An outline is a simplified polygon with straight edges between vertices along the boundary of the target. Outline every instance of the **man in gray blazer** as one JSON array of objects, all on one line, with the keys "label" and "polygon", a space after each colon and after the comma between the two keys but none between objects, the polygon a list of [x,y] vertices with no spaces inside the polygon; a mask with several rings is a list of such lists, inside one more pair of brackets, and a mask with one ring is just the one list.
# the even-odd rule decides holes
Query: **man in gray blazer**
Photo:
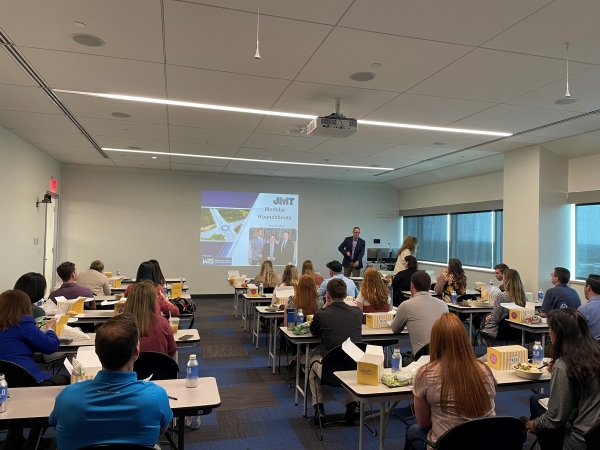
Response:
[{"label": "man in gray blazer", "polygon": [[260,264],[263,259],[262,256],[262,252],[265,241],[264,237],[264,232],[262,228],[259,228],[255,236],[251,240],[251,264],[256,265]]}]

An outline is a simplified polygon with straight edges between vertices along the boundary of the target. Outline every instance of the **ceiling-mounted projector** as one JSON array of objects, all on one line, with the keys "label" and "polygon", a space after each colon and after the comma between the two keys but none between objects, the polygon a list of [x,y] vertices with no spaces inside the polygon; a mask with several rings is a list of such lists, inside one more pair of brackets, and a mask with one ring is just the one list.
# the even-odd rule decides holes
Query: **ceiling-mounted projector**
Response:
[{"label": "ceiling-mounted projector", "polygon": [[345,138],[354,134],[357,130],[357,119],[347,118],[342,114],[340,112],[340,100],[336,98],[335,108],[335,112],[328,116],[316,118],[307,125],[306,131],[308,135],[316,137],[337,138]]}]

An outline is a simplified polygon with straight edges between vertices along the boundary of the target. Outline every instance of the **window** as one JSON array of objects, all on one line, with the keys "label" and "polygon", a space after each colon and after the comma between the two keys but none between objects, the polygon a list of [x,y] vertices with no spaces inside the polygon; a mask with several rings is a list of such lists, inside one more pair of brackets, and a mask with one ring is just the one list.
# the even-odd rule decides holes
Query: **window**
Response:
[{"label": "window", "polygon": [[580,279],[586,279],[590,273],[600,274],[600,234],[598,234],[598,225],[600,222],[600,204],[592,205],[576,205],[575,210],[575,278]]},{"label": "window", "polygon": [[419,238],[418,259],[424,261],[447,263],[449,258],[459,258],[464,266],[491,268],[502,261],[502,225],[503,215],[502,211],[485,211],[487,212],[460,213],[430,216],[404,217],[403,222],[404,235],[412,235]]}]

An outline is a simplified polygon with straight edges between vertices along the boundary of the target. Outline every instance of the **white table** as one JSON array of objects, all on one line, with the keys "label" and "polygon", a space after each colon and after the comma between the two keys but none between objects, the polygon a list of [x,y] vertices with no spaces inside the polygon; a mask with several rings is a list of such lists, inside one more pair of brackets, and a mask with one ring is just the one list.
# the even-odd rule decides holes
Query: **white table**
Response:
[{"label": "white table", "polygon": [[545,335],[549,332],[549,328],[547,323],[532,324],[512,322],[507,319],[504,319],[508,321],[511,327],[518,329],[522,331],[522,346],[525,346],[525,336],[526,332],[542,335],[542,347],[546,346],[545,345]]},{"label": "white table", "polygon": [[[198,378],[198,387],[193,389],[186,388],[186,383],[185,379],[154,381],[157,385],[162,386],[167,392],[169,396],[177,399],[169,399],[170,406],[174,415],[177,419],[178,449],[183,450],[185,445],[184,432],[185,428],[184,424],[186,416],[206,415],[221,405],[221,401],[215,377]],[[10,388],[10,397],[7,401],[7,410],[0,414],[0,424],[2,428],[17,427],[47,426],[49,416],[54,406],[55,398],[65,387],[61,386],[44,386],[46,387],[23,388]]]},{"label": "white table", "polygon": [[258,341],[260,329],[260,317],[263,317],[269,320],[269,329],[270,335],[268,341],[268,363],[267,367],[270,367],[271,359],[272,361],[273,374],[275,374],[275,359],[276,353],[277,331],[277,319],[284,319],[284,311],[270,311],[268,306],[261,306],[257,305],[255,308],[257,312],[257,317],[255,330],[253,333],[256,337],[256,347],[258,350]]},{"label": "white table", "polygon": [[[333,372],[334,374],[340,380],[343,387],[356,397],[360,405],[359,450],[363,450],[363,438],[365,418],[365,403],[380,403],[380,420],[379,449],[383,450],[384,446],[386,426],[390,411],[386,410],[385,403],[413,399],[412,386],[394,388],[390,388],[380,383],[378,386],[365,385],[356,383],[356,371]],[[496,387],[497,392],[548,387],[550,383],[550,373],[546,372],[539,380],[528,380],[521,378],[512,370],[506,371],[499,371],[491,369],[494,376],[498,384]],[[384,373],[390,373],[391,369],[384,369]]]},{"label": "white table", "polygon": [[[119,287],[111,287],[111,292],[121,293],[125,291],[126,290],[128,286],[123,284]],[[189,286],[188,286],[184,284],[182,290],[185,291],[189,290]],[[180,282],[178,278],[176,282]],[[168,284],[170,284],[169,281]]]},{"label": "white table", "polygon": [[469,306],[471,307],[461,306],[454,304],[450,303],[447,304],[449,311],[456,313],[458,315],[461,313],[466,313],[470,315],[469,324],[469,340],[471,341],[473,338],[473,331],[472,333],[473,325],[473,314],[488,314],[492,312],[494,306],[485,307]]},{"label": "white table", "polygon": [[[305,361],[306,369],[308,369],[310,362],[310,358],[309,345],[315,343],[321,343],[321,338],[314,336],[310,333],[299,335],[294,334],[293,331],[287,329],[287,327],[280,327],[281,332],[288,338],[291,343],[297,345],[297,352],[298,362],[296,365],[296,378],[295,405],[298,405],[298,401],[299,393],[301,393],[304,399],[303,406],[303,415],[306,416],[307,404],[307,390],[309,374],[305,372],[304,387],[300,387],[299,379],[300,375],[300,365],[301,346],[305,344]],[[400,339],[401,335],[408,336],[407,328],[399,334],[394,334],[391,328],[382,328],[376,329],[370,328],[363,324],[362,327],[362,340],[367,342],[397,339]]]},{"label": "white table", "polygon": [[[111,295],[105,296],[107,295],[104,295],[100,296],[96,296],[95,299],[98,305],[98,302],[109,301],[116,301],[117,299],[115,295]],[[191,295],[188,293],[183,293],[181,297],[187,300],[191,300]]]},{"label": "white table", "polygon": [[[246,331],[248,331],[247,327],[248,315],[253,316],[253,306],[266,303],[271,303],[272,299],[272,294],[268,294],[264,296],[260,297],[249,297],[247,293],[242,294],[244,298],[244,302],[242,314],[242,328]],[[252,343],[255,343],[253,338]],[[254,339],[254,335],[252,336]]]},{"label": "white table", "polygon": [[[179,283],[180,281],[187,282],[186,278],[172,277],[173,278],[165,277],[165,282],[168,283]],[[124,277],[122,277],[122,283],[132,284],[135,283],[135,280],[130,278]]]}]

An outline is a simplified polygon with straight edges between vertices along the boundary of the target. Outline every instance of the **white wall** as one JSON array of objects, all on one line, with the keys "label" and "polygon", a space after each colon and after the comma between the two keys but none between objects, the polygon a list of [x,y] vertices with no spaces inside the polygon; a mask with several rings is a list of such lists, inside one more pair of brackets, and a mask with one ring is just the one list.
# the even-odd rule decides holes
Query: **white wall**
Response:
[{"label": "white wall", "polygon": [[[18,278],[25,273],[33,271],[43,273],[43,258],[46,205],[41,205],[36,209],[36,201],[42,198],[50,186],[50,178],[54,177],[61,183],[61,168],[58,162],[0,125],[0,188],[4,198],[0,203],[0,246],[2,257],[0,276],[0,291],[11,289]],[[39,245],[34,246],[34,238],[39,238]]]},{"label": "white wall", "polygon": [[[134,276],[140,262],[153,258],[159,260],[166,277],[182,276],[188,279],[193,294],[232,293],[225,280],[228,267],[199,266],[200,203],[202,190],[214,190],[285,193],[299,195],[299,260],[312,259],[316,270],[326,273],[325,262],[342,258],[337,249],[343,238],[350,235],[354,226],[361,226],[361,236],[371,248],[374,237],[381,239],[382,247],[387,247],[387,241],[397,247],[399,243],[399,218],[378,218],[378,214],[397,214],[398,190],[378,184],[349,183],[269,177],[258,177],[204,173],[174,172],[64,165],[62,177],[60,260],[72,260],[82,269],[93,260],[101,259],[109,272],[119,270],[129,276]],[[257,267],[243,268],[243,273],[254,276],[258,271]]]},{"label": "white wall", "polygon": [[598,169],[600,166],[600,154],[599,154],[569,160],[569,169],[568,188],[569,192],[576,192],[600,190],[600,178],[598,175]]}]

